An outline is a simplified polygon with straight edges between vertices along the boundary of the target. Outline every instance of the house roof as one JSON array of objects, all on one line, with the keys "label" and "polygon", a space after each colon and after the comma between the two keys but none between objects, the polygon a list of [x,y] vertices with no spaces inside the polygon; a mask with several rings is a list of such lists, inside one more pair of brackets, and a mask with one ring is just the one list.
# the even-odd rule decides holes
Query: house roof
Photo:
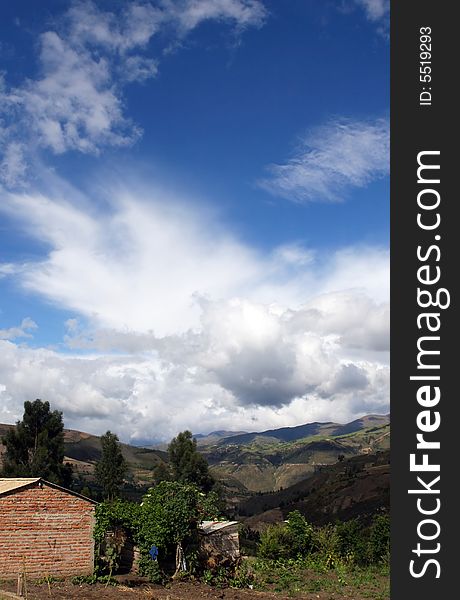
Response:
[{"label": "house roof", "polygon": [[207,534],[213,533],[223,529],[239,523],[236,521],[202,521],[200,524],[200,530]]},{"label": "house roof", "polygon": [[39,482],[40,478],[0,478],[0,495],[4,493],[10,492],[24,487],[33,483]]},{"label": "house roof", "polygon": [[0,478],[0,496],[10,493],[13,493],[18,490],[37,483],[41,483],[80,498],[94,504],[98,503],[94,500],[82,495],[74,491],[47,481],[40,477],[36,478]]}]

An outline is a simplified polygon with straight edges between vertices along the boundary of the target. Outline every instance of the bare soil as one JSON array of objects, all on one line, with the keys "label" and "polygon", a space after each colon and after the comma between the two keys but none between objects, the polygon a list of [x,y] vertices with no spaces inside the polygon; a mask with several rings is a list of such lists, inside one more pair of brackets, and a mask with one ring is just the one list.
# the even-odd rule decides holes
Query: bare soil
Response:
[{"label": "bare soil", "polygon": [[[292,599],[293,595],[266,591],[258,591],[246,589],[223,589],[213,588],[203,583],[187,582],[175,582],[167,587],[163,587],[138,581],[125,582],[115,586],[107,586],[99,583],[92,585],[87,584],[75,585],[68,581],[61,581],[48,584],[28,583],[26,600],[97,600],[199,600],[203,599],[216,600],[285,600]],[[355,588],[346,588],[339,593],[335,592],[300,592],[295,596],[304,600],[370,600],[369,590],[360,591]],[[16,591],[16,582],[0,582],[0,600],[10,599]],[[6,591],[8,595],[1,594]]]}]

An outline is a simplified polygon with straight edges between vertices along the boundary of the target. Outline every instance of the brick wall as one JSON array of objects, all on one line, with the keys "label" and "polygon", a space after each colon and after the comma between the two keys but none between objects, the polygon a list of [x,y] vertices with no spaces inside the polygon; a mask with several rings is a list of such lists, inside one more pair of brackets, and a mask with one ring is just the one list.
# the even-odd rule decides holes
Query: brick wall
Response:
[{"label": "brick wall", "polygon": [[0,496],[0,577],[15,577],[25,568],[26,575],[31,577],[79,575],[92,573],[94,556],[93,528],[94,524],[94,504],[43,483],[41,488],[38,484]]}]

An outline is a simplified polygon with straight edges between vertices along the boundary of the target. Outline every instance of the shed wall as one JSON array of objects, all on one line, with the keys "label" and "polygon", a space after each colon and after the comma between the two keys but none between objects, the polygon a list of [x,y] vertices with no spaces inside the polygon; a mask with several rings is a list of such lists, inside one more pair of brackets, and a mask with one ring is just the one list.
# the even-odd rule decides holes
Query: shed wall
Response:
[{"label": "shed wall", "polygon": [[0,577],[15,577],[24,570],[27,577],[59,576],[92,574],[93,570],[94,554],[93,530],[94,524],[94,504],[45,484],[41,487],[37,484],[0,496]]}]

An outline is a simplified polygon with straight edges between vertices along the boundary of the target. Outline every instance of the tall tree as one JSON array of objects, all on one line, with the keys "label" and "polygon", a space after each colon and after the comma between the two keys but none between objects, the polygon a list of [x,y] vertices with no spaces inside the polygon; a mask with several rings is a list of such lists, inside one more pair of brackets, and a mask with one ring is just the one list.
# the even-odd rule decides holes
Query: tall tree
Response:
[{"label": "tall tree", "polygon": [[204,491],[209,491],[213,486],[214,480],[210,474],[208,464],[204,457],[197,451],[197,444],[190,431],[185,431],[180,433],[171,442],[168,447],[168,453],[174,479],[179,482],[184,483],[194,483]]},{"label": "tall tree", "polygon": [[49,402],[37,399],[32,402],[27,400],[24,404],[24,413],[22,421],[18,421],[15,428],[9,430],[3,438],[2,442],[6,448],[4,459],[3,472],[5,476],[14,477],[40,477],[60,485],[69,486],[71,482],[71,464],[64,464],[64,440],[62,412],[56,410],[51,412]]},{"label": "tall tree", "polygon": [[97,482],[101,485],[103,489],[104,497],[109,500],[113,500],[119,494],[120,488],[127,470],[126,462],[122,454],[118,436],[108,430],[101,438],[102,453],[101,458],[97,463],[95,473]]}]

